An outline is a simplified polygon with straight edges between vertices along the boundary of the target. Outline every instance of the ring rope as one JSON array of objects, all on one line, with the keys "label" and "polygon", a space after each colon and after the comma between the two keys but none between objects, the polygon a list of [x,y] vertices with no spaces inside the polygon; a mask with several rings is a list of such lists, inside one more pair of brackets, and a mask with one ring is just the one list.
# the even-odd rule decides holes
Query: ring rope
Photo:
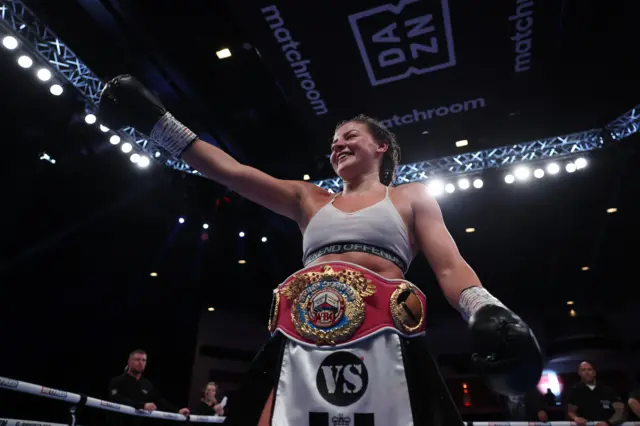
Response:
[{"label": "ring rope", "polygon": [[191,415],[187,417],[180,414],[160,411],[149,412],[144,410],[138,410],[132,407],[78,394],[34,384],[0,376],[0,389],[5,389],[63,401],[73,404],[79,404],[103,410],[117,412],[129,415],[162,419],[185,422],[184,421],[208,423],[224,423],[225,416],[211,416]]},{"label": "ring rope", "polygon": [[[138,410],[132,407],[81,395],[43,386],[20,381],[0,376],[0,388],[65,401],[76,405],[86,399],[85,406],[137,416],[171,420],[210,423],[223,423],[226,417],[212,416],[191,415],[187,417],[179,414],[159,411],[149,412],[142,410]],[[471,426],[575,426],[576,422],[564,421],[543,422],[509,421],[491,421],[487,422],[464,422]],[[0,426],[69,426],[65,424],[0,418]],[[621,426],[640,426],[640,422],[625,422]],[[598,422],[588,422],[586,426],[595,426]]]}]

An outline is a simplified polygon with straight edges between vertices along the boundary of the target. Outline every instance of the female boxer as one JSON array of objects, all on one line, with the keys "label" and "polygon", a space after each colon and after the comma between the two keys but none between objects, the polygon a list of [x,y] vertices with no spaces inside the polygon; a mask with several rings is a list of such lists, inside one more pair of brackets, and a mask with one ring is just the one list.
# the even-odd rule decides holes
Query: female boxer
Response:
[{"label": "female boxer", "polygon": [[402,278],[415,254],[421,250],[431,264],[446,299],[468,320],[476,349],[473,360],[494,390],[507,395],[523,393],[536,384],[541,374],[542,360],[538,345],[529,327],[482,286],[476,274],[462,258],[443,221],[439,207],[421,183],[390,187],[400,154],[394,135],[372,119],[361,115],[337,126],[331,146],[331,165],[345,184],[342,192],[335,195],[311,183],[278,179],[241,163],[219,149],[203,141],[171,115],[153,95],[129,75],[113,78],[103,90],[99,113],[100,122],[115,130],[128,124],[150,136],[176,158],[180,158],[212,180],[226,186],[246,198],[295,221],[303,234],[303,268],[275,289],[269,326],[273,336],[255,360],[246,385],[227,423],[241,425],[403,425],[450,425],[463,424],[424,343],[425,294]]}]

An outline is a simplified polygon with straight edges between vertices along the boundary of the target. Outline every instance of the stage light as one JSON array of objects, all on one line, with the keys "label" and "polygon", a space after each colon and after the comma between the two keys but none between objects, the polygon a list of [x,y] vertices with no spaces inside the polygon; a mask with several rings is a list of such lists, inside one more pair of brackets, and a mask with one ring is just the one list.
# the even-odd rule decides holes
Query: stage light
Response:
[{"label": "stage light", "polygon": [[215,310],[215,308],[213,307],[208,307],[207,311],[208,310],[210,312],[216,311]]},{"label": "stage light", "polygon": [[568,173],[572,173],[576,171],[577,169],[576,165],[573,163],[569,163],[567,164],[566,164],[565,168]]},{"label": "stage light", "polygon": [[607,213],[612,214],[617,212],[617,208],[609,208],[605,211],[607,211]]},{"label": "stage light", "polygon": [[242,238],[245,236],[245,232],[241,232],[243,231],[239,232],[239,237]]},{"label": "stage light", "polygon": [[141,156],[138,162],[137,161],[137,166],[141,168],[145,168],[149,166],[150,164],[150,160],[149,158],[145,156]]},{"label": "stage light", "polygon": [[126,154],[127,153],[131,152],[133,148],[131,144],[129,143],[124,143],[121,147],[122,152]]},{"label": "stage light", "polygon": [[156,151],[154,155],[155,158],[159,158],[161,155],[162,154],[158,151]]},{"label": "stage light", "polygon": [[567,301],[567,303],[566,301],[567,305],[574,305],[574,301]]},{"label": "stage light", "polygon": [[23,55],[18,58],[18,62],[19,66],[26,69],[30,68],[33,64],[33,61],[29,56]]},{"label": "stage light", "polygon": [[303,180],[306,181],[310,180],[310,175],[306,174],[303,175]]},{"label": "stage light", "polygon": [[85,122],[88,124],[94,124],[97,120],[96,116],[93,114],[87,114],[85,117]]},{"label": "stage light", "polygon": [[99,127],[101,131],[106,133],[107,132],[110,130],[109,128],[103,125],[100,125]]},{"label": "stage light", "polygon": [[544,170],[542,169],[536,169],[533,174],[535,178],[542,178],[544,175]]},{"label": "stage light", "polygon": [[180,224],[184,224],[185,223],[185,219],[182,217],[181,216],[178,220],[178,221]]},{"label": "stage light", "polygon": [[455,190],[455,185],[449,183],[445,185],[445,191],[448,193],[453,193]]},{"label": "stage light", "polygon": [[586,159],[581,157],[581,158],[576,159],[575,164],[577,169],[579,170],[585,168],[587,165],[588,164]]},{"label": "stage light", "polygon": [[10,50],[15,50],[18,46],[18,40],[14,37],[11,36],[7,36],[3,38],[2,42],[4,47]]},{"label": "stage light", "polygon": [[458,184],[459,188],[465,190],[469,188],[470,186],[469,180],[467,179],[460,179],[458,182]]},{"label": "stage light", "polygon": [[537,388],[541,394],[547,394],[547,389],[551,389],[551,392],[558,398],[562,392],[563,388],[563,384],[560,377],[558,376],[556,372],[549,370],[544,370],[540,378]]},{"label": "stage light", "polygon": [[504,179],[507,184],[510,184],[514,182],[515,181],[515,177],[513,175],[509,174],[507,174]]},{"label": "stage light", "polygon": [[460,140],[455,143],[456,147],[460,147],[467,146],[468,144],[468,140]]},{"label": "stage light", "polygon": [[151,272],[150,275],[152,277],[156,277],[159,275],[155,272]]},{"label": "stage light", "polygon": [[261,240],[263,243],[266,242],[267,242],[267,238],[266,237],[262,237]]},{"label": "stage light", "polygon": [[227,47],[216,52],[216,54],[219,59],[223,59],[228,58],[232,56],[230,51]]},{"label": "stage light", "polygon": [[583,271],[588,271],[590,268],[588,266],[584,266],[580,269]]},{"label": "stage light", "polygon": [[478,179],[480,178],[474,180],[473,185],[475,188],[479,189],[483,187],[483,183],[482,179]]},{"label": "stage light", "polygon": [[246,260],[240,260],[239,259],[238,264],[243,264],[241,265],[246,264]]},{"label": "stage light", "polygon": [[560,170],[560,168],[558,164],[556,163],[549,163],[547,167],[547,172],[551,174],[557,174]]},{"label": "stage light", "polygon": [[140,155],[137,153],[133,153],[130,157],[130,161],[134,163],[137,163],[140,159]]},{"label": "stage light", "polygon": [[519,180],[526,180],[529,178],[530,174],[530,170],[529,168],[524,166],[520,166],[515,169],[514,173],[515,177]]},{"label": "stage light", "polygon": [[53,84],[50,88],[50,93],[54,95],[55,96],[60,96],[63,92],[63,87],[57,84]]},{"label": "stage light", "polygon": [[117,135],[112,135],[109,140],[112,145],[116,145],[120,143],[121,140],[119,136]]},{"label": "stage light", "polygon": [[41,68],[37,73],[37,78],[44,82],[45,82],[51,79],[52,75],[50,71],[49,70],[45,68]]},{"label": "stage light", "polygon": [[575,310],[571,309],[569,312],[569,315],[572,317],[576,317],[577,314]]},{"label": "stage light", "polygon": [[475,228],[467,228],[466,227],[465,232],[470,233],[471,233],[475,232]]},{"label": "stage light", "polygon": [[209,228],[209,225],[206,223],[203,224],[203,229],[205,229],[205,230]]},{"label": "stage light", "polygon": [[444,185],[441,181],[437,180],[433,181],[427,185],[429,193],[435,197],[436,197],[442,194],[444,190]]}]

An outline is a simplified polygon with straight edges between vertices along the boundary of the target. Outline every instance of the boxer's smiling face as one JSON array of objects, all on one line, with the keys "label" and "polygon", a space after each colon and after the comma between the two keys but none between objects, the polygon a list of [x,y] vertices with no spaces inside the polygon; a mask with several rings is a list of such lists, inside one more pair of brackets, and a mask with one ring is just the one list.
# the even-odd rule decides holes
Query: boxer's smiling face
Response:
[{"label": "boxer's smiling face", "polygon": [[332,141],[330,161],[334,170],[338,176],[347,181],[352,180],[360,175],[369,173],[379,169],[382,156],[387,149],[387,144],[382,145],[376,142],[368,130],[366,124],[358,122],[347,122],[336,130]]}]

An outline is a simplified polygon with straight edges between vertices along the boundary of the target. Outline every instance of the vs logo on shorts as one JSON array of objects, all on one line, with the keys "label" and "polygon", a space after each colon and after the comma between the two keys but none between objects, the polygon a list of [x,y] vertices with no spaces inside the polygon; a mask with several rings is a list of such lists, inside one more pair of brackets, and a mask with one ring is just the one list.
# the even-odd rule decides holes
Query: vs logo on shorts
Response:
[{"label": "vs logo on shorts", "polygon": [[355,355],[349,352],[343,351],[336,352],[326,357],[322,362],[317,372],[316,381],[317,388],[322,397],[328,402],[333,405],[342,407],[351,405],[358,401],[363,396],[367,389],[368,385],[368,371],[363,361]]},{"label": "vs logo on shorts", "polygon": [[446,68],[456,66],[456,61],[449,13],[448,0],[400,0],[397,5],[391,3],[360,12],[349,16],[349,21],[367,73],[373,87]]}]

